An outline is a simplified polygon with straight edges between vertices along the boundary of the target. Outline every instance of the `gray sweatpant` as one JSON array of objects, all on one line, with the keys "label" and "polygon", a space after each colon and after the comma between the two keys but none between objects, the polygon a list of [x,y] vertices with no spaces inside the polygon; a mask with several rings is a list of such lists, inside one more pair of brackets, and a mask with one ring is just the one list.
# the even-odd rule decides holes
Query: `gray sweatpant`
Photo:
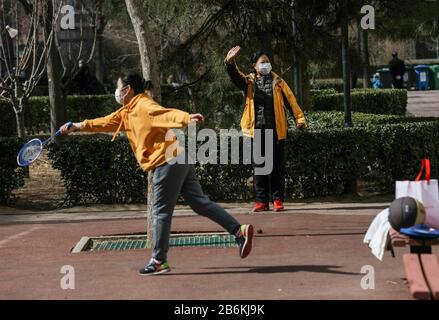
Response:
[{"label": "gray sweatpant", "polygon": [[154,232],[153,237],[153,250],[152,257],[160,261],[166,261],[169,247],[169,242],[171,227],[171,221],[174,209],[180,194],[182,195],[188,205],[198,214],[207,217],[220,225],[232,235],[238,230],[240,225],[237,220],[218,205],[210,200],[203,192],[195,173],[195,169],[193,165],[185,164],[168,164],[168,163],[155,169],[153,176],[153,228]]}]

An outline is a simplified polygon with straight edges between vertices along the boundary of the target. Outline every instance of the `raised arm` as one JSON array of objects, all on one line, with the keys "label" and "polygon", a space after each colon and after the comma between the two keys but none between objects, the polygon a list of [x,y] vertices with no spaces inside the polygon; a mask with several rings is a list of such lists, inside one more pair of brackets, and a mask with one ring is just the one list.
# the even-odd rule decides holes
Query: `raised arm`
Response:
[{"label": "raised arm", "polygon": [[233,83],[241,90],[245,92],[247,91],[247,81],[245,75],[241,72],[236,64],[235,59],[238,54],[240,50],[239,46],[232,48],[228,53],[224,61],[227,69],[227,71]]}]

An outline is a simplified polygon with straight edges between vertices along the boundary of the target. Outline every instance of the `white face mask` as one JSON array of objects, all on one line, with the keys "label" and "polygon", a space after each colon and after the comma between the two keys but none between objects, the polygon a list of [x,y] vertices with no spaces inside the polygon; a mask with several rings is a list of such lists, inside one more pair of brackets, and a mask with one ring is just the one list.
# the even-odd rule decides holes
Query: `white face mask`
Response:
[{"label": "white face mask", "polygon": [[272,68],[271,63],[267,62],[269,63],[263,63],[259,64],[259,70],[260,74],[265,75],[269,75],[272,70]]},{"label": "white face mask", "polygon": [[118,104],[124,104],[124,99],[126,95],[126,94],[122,96],[121,93],[122,90],[126,88],[125,86],[124,88],[120,89],[117,88],[115,91],[115,100],[116,100]]}]

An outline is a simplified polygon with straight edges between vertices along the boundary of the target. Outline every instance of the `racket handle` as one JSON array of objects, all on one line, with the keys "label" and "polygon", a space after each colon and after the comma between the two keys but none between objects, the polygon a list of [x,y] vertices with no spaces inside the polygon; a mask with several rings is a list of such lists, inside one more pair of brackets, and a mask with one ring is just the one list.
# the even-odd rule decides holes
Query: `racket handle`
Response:
[{"label": "racket handle", "polygon": [[[61,129],[58,130],[58,131],[46,140],[43,142],[42,143],[43,147],[44,146],[50,142],[53,138],[61,134]],[[74,125],[73,124],[72,122],[68,122],[67,125],[68,128],[70,128]]]},{"label": "racket handle", "polygon": [[[73,122],[69,121],[68,123],[67,121],[67,128],[69,129],[73,126]],[[54,136],[59,136],[57,135],[61,134],[61,129],[59,129],[55,134]]]}]

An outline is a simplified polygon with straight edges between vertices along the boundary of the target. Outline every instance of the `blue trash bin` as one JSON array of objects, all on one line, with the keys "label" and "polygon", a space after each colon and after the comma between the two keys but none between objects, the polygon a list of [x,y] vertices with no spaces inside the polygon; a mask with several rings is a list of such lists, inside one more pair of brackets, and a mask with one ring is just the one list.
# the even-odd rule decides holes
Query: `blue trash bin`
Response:
[{"label": "blue trash bin", "polygon": [[428,65],[419,65],[414,68],[415,69],[416,77],[416,89],[419,90],[429,90],[430,88],[430,73],[431,71]]}]

